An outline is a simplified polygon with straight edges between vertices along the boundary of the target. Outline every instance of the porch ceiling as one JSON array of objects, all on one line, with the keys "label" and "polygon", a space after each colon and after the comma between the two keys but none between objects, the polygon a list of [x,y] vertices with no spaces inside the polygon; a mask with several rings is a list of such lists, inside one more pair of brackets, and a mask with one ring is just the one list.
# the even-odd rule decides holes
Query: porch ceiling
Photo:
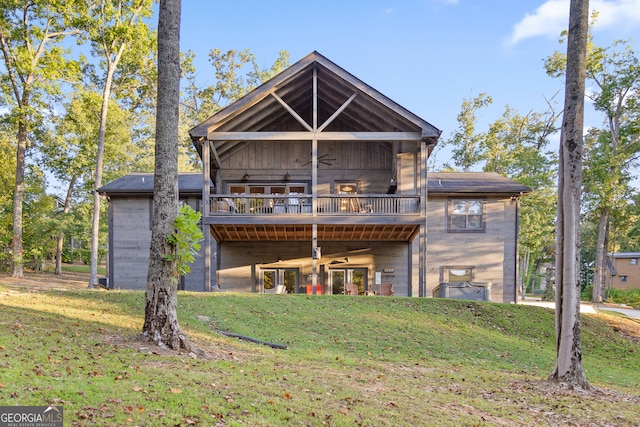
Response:
[{"label": "porch ceiling", "polygon": [[[209,227],[212,234],[219,243],[235,241],[312,241],[312,224],[214,224]],[[417,235],[419,226],[415,224],[374,224],[354,225],[318,224],[317,229],[317,237],[319,241],[399,241],[410,242]]]}]

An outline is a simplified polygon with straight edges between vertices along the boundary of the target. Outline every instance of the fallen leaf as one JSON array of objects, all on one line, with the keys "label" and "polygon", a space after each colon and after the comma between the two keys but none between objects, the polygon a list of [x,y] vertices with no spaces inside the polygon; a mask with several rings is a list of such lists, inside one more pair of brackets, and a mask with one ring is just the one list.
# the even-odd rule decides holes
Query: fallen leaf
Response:
[{"label": "fallen leaf", "polygon": [[175,394],[179,394],[183,392],[182,391],[180,388],[170,388],[170,392]]}]

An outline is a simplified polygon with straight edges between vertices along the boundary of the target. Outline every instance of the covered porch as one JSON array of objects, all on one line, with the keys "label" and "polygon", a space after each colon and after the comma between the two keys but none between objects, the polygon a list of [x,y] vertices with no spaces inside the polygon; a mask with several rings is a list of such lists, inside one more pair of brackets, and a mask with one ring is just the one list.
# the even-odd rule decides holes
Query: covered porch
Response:
[{"label": "covered porch", "polygon": [[[230,245],[242,242],[253,257],[245,263],[255,270],[264,262],[255,253],[268,246],[271,251],[288,242],[309,244],[306,249],[296,246],[309,262],[310,273],[304,273],[315,291],[325,266],[321,248],[329,242],[358,242],[364,249],[371,243],[395,242],[408,247],[418,240],[420,261],[403,265],[403,270],[420,276],[422,297],[425,288],[427,185],[427,159],[441,134],[439,130],[370,87],[315,51],[242,98],[192,129],[190,135],[203,163],[203,226],[207,228],[205,246],[206,250],[216,250],[218,259],[227,259],[224,253]],[[205,266],[206,282],[225,266]],[[254,284],[259,281],[254,270],[252,278]]]}]

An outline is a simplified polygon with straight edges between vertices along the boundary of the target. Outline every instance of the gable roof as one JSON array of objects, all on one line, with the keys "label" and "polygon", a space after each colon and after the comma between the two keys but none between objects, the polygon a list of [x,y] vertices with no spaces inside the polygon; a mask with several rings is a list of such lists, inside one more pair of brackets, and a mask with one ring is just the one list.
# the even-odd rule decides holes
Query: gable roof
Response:
[{"label": "gable roof", "polygon": [[[191,129],[189,133],[194,142],[210,139],[226,132],[263,133],[266,139],[279,131],[279,137],[286,133],[302,135],[302,139],[310,139],[309,135],[314,131],[318,135],[325,135],[331,132],[353,135],[357,134],[362,140],[367,140],[367,133],[386,133],[398,136],[404,133],[412,135],[413,140],[425,140],[432,149],[442,132],[434,126],[398,104],[321,55],[314,51],[235,102],[226,107]],[[216,140],[215,150],[220,158],[243,142],[240,135],[236,140]],[[200,143],[195,146],[200,151]]]},{"label": "gable roof", "polygon": [[[115,180],[99,188],[98,192],[109,196],[118,195],[145,194],[153,194],[154,178],[154,173],[131,173]],[[202,195],[202,173],[182,173],[178,175],[178,186],[180,194],[193,194]]]},{"label": "gable roof", "polygon": [[[276,118],[271,114],[258,123],[242,126],[242,130],[268,128],[277,120],[290,114],[272,94],[276,94],[296,111],[304,119],[312,110],[312,104],[303,102],[310,100],[314,67],[318,75],[319,113],[332,114],[354,93],[359,94],[352,103],[351,114],[351,125],[361,125],[358,118],[370,125],[377,124],[378,129],[389,128],[403,123],[404,127],[412,125],[421,130],[423,138],[439,138],[441,131],[426,121],[422,119],[355,77],[320,54],[314,51],[235,102],[210,117],[189,131],[192,138],[207,138],[209,130],[224,127],[238,127],[239,123],[232,123],[237,116],[260,103],[260,111],[267,107],[275,113]],[[373,115],[369,120],[356,110],[363,110]],[[392,118],[384,117],[390,113],[394,113]]]},{"label": "gable roof", "polygon": [[512,195],[527,194],[531,192],[531,188],[516,182],[494,172],[430,172],[428,175],[428,190],[429,194],[510,194]]}]

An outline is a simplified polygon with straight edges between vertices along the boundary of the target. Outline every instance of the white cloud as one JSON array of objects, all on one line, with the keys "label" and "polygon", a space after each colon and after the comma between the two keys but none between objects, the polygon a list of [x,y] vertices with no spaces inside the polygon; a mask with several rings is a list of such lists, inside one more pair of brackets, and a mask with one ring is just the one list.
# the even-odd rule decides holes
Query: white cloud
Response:
[{"label": "white cloud", "polygon": [[[505,44],[513,46],[525,39],[537,37],[557,38],[568,26],[569,0],[547,0],[532,13],[527,13],[524,18],[513,26],[513,30]],[[597,11],[598,15],[594,28],[630,27],[640,27],[640,0],[591,0],[590,5],[590,12]]]}]

